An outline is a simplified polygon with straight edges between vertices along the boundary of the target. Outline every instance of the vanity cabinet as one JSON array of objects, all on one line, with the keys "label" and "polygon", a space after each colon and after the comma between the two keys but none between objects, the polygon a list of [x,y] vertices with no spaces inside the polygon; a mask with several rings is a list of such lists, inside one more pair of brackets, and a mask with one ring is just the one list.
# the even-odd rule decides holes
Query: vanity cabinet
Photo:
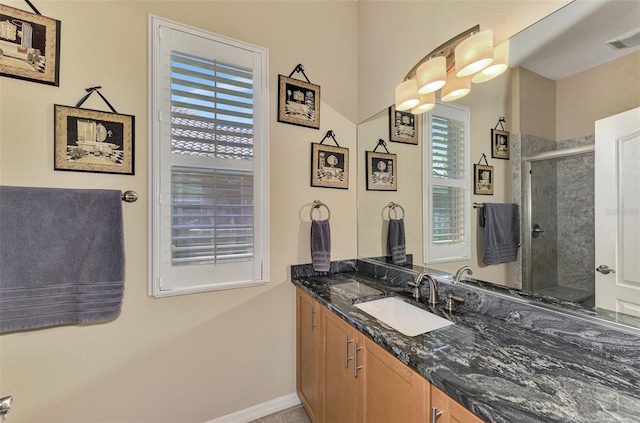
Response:
[{"label": "vanity cabinet", "polygon": [[319,422],[318,412],[320,407],[320,375],[322,336],[322,328],[320,320],[323,306],[299,289],[296,289],[296,305],[297,317],[296,321],[297,341],[297,374],[296,382],[298,395],[312,422]]},{"label": "vanity cabinet", "polygon": [[[483,423],[480,419],[431,384],[423,377],[325,307],[297,287],[297,387],[298,395],[310,418],[315,423],[372,423],[405,422],[428,423]],[[432,404],[437,407],[434,414],[441,413],[432,421]]]},{"label": "vanity cabinet", "polygon": [[434,386],[431,386],[431,391],[432,421],[429,423],[483,423],[483,420],[476,416],[441,390]]}]

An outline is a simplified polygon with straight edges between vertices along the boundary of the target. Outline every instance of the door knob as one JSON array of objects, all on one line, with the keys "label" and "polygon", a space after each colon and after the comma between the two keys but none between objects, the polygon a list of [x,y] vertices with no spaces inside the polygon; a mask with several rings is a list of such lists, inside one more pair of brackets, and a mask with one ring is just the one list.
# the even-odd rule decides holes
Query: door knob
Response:
[{"label": "door knob", "polygon": [[601,273],[606,275],[610,273],[615,273],[615,271],[614,269],[610,269],[607,265],[600,265],[596,270]]}]

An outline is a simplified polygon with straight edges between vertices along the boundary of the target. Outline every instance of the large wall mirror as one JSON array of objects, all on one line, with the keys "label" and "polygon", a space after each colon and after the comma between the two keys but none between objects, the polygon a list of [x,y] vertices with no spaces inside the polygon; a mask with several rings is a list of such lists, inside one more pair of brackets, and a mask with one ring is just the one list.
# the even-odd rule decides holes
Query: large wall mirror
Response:
[{"label": "large wall mirror", "polygon": [[[472,85],[471,94],[455,102],[471,110],[471,150],[467,169],[471,172],[484,152],[494,170],[494,191],[492,196],[471,194],[469,201],[470,217],[471,257],[467,260],[438,263],[425,263],[425,253],[423,171],[424,156],[422,128],[418,127],[418,144],[389,142],[390,110],[383,110],[358,125],[358,255],[387,261],[389,256],[387,235],[389,219],[397,216],[388,203],[400,204],[404,210],[407,253],[411,255],[413,266],[426,267],[453,273],[462,266],[471,266],[476,279],[555,298],[585,307],[602,307],[640,317],[640,255],[637,242],[640,237],[637,138],[629,143],[627,173],[619,188],[627,193],[622,214],[617,204],[598,204],[594,192],[618,189],[596,177],[595,121],[640,107],[640,5],[637,1],[574,1],[510,38],[509,70],[492,81]],[[470,206],[486,202],[519,204],[522,244],[516,261],[497,265],[485,265],[481,258],[483,230],[478,228],[478,210]],[[626,241],[618,239],[616,260],[627,257],[615,276],[633,288],[616,294],[627,298],[604,299],[609,285],[616,285],[611,275],[595,271],[600,264],[613,267],[623,262],[601,263],[596,260],[597,234],[595,218],[603,209],[624,216],[626,231],[636,237]],[[397,192],[366,190],[364,152],[373,150],[380,139],[386,140],[390,153],[397,155]],[[490,132],[501,116],[505,116],[510,138],[510,156],[508,160],[492,158]],[[636,35],[616,44],[615,39],[624,39],[636,30]],[[624,43],[632,46],[618,49]],[[635,115],[637,129],[640,123]]]}]

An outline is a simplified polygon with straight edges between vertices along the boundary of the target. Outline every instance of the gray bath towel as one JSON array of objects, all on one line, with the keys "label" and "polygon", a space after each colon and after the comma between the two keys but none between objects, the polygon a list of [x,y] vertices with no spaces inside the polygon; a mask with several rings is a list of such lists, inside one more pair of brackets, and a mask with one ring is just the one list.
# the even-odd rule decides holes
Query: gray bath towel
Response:
[{"label": "gray bath towel", "polygon": [[124,283],[124,255],[121,195],[119,191],[16,187],[2,186],[0,190],[0,332],[5,332],[64,324],[102,321],[115,318],[120,312]]},{"label": "gray bath towel", "polygon": [[520,243],[520,234],[519,211],[517,204],[505,204],[485,203],[483,208],[479,208],[479,225],[485,228],[485,246],[483,262],[486,264],[495,264],[513,261],[517,260],[517,254]]},{"label": "gray bath towel", "polygon": [[328,272],[330,269],[330,261],[331,241],[329,219],[325,220],[312,220],[311,225],[311,237],[310,241],[311,245],[311,253],[313,269],[319,272]]},{"label": "gray bath towel", "polygon": [[393,264],[401,264],[406,263],[407,259],[406,257],[405,230],[403,219],[389,219],[388,240],[388,245]]}]

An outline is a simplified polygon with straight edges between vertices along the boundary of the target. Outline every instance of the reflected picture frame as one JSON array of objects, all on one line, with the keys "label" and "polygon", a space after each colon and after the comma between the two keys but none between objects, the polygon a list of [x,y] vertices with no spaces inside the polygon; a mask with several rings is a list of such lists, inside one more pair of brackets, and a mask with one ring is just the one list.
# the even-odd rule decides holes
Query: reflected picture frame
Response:
[{"label": "reflected picture frame", "polygon": [[347,148],[325,145],[317,143],[312,143],[311,164],[311,187],[318,187],[344,189],[348,189],[349,177],[349,149]]},{"label": "reflected picture frame", "polygon": [[474,194],[479,195],[493,195],[494,191],[494,167],[485,165],[478,164],[474,164]]},{"label": "reflected picture frame", "polygon": [[418,145],[418,125],[419,119],[413,114],[409,112],[396,110],[395,104],[389,107],[389,141],[417,145]]},{"label": "reflected picture frame", "polygon": [[491,132],[491,152],[492,152],[491,156],[498,159],[509,160],[510,156],[510,133],[504,130],[492,129]]},{"label": "reflected picture frame", "polygon": [[380,153],[373,151],[366,151],[366,189],[372,191],[397,191],[397,155],[388,153]]},{"label": "reflected picture frame", "polygon": [[134,150],[135,116],[81,108],[58,105],[54,105],[54,170],[89,172],[134,175]]},{"label": "reflected picture frame", "polygon": [[278,84],[278,122],[319,129],[320,125],[320,86],[304,81],[299,80],[282,75],[279,75]]},{"label": "reflected picture frame", "polygon": [[55,86],[59,86],[60,54],[60,38],[61,22],[55,19],[0,4],[0,76],[3,76]]}]

